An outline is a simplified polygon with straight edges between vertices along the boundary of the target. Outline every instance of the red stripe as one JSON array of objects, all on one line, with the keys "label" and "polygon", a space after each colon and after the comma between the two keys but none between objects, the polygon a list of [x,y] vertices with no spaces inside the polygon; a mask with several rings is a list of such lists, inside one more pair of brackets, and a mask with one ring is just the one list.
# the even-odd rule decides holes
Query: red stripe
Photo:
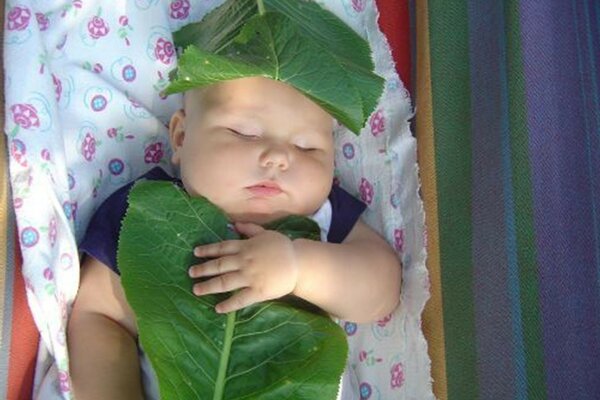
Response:
[{"label": "red stripe", "polygon": [[380,14],[379,24],[380,28],[387,38],[391,48],[393,57],[395,61],[397,70],[406,88],[411,92],[411,60],[410,37],[410,23],[409,0],[376,0]]},{"label": "red stripe", "polygon": [[11,341],[9,353],[9,366],[8,377],[7,400],[13,400],[28,399],[32,398],[33,381],[36,358],[39,340],[39,334],[36,328],[27,303],[25,288],[22,272],[22,258],[18,244],[18,235],[15,235],[15,260],[13,291],[13,299],[11,335]]}]

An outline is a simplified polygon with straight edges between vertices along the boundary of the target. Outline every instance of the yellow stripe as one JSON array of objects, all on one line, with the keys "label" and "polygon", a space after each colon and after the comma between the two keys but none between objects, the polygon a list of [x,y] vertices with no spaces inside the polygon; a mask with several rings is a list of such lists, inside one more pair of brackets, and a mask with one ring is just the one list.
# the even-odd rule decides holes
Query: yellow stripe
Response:
[{"label": "yellow stripe", "polygon": [[[4,84],[4,59],[1,55],[3,54],[4,30],[0,30],[0,311],[0,348],[3,348],[3,340],[9,338],[3,338],[5,313],[6,313],[5,302],[6,274],[11,271],[7,267],[8,243],[8,202],[9,198],[8,191],[8,173],[7,150],[4,129],[5,117],[4,113],[5,109]],[[0,12],[0,25],[4,28],[4,12]],[[2,0],[0,3],[1,10],[4,11],[6,3]],[[9,311],[6,315],[11,316],[13,312]],[[12,301],[7,305],[12,306]]]},{"label": "yellow stripe", "polygon": [[[0,154],[0,311],[0,347],[4,346],[2,337],[5,308],[5,288],[7,268],[7,250],[8,242],[7,238],[8,222],[8,184],[7,161],[6,152],[7,152],[4,128],[4,71],[2,58],[0,58]],[[0,32],[0,55],[3,51],[2,45],[3,41],[2,32]],[[4,13],[0,13],[0,20],[1,26],[4,26]],[[2,10],[4,10],[4,2],[2,2]]]},{"label": "yellow stripe", "polygon": [[448,400],[447,388],[443,312],[441,285],[439,243],[437,190],[432,109],[432,100],[428,16],[427,0],[416,2],[416,24],[417,28],[416,37],[416,86],[417,90],[416,103],[416,127],[418,142],[418,157],[422,182],[422,193],[425,206],[427,230],[428,234],[428,257],[427,264],[429,272],[431,285],[431,297],[425,308],[423,316],[423,330],[428,342],[429,352],[432,362],[433,389],[436,397],[441,400]]}]

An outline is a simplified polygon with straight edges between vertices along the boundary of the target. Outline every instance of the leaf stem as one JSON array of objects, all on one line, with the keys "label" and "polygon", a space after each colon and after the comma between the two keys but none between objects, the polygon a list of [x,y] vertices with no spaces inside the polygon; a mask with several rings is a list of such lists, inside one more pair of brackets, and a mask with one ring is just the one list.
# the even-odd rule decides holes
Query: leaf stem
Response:
[{"label": "leaf stem", "polygon": [[217,377],[215,384],[215,389],[213,397],[213,400],[223,400],[226,376],[230,355],[236,316],[236,310],[227,314],[227,318],[224,337],[223,347],[221,355]]},{"label": "leaf stem", "polygon": [[261,15],[262,17],[265,13],[266,12],[263,0],[257,0],[257,4],[260,17]]}]

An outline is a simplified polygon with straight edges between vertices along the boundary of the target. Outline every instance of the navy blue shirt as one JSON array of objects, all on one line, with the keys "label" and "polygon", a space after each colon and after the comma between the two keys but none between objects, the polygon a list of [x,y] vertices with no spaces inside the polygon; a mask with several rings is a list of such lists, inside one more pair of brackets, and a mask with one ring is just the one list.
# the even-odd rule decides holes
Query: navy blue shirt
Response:
[{"label": "navy blue shirt", "polygon": [[[135,180],[119,189],[107,198],[94,214],[89,224],[85,235],[79,247],[82,252],[92,256],[105,264],[118,274],[120,272],[116,263],[118,239],[122,220],[125,215],[128,204],[127,199]],[[364,210],[366,205],[352,196],[340,187],[333,185],[329,197],[332,209],[332,219],[328,234],[327,241],[333,243],[341,243],[348,235]],[[156,167],[137,179],[172,181],[180,184],[180,180],[169,176],[162,168]]]}]

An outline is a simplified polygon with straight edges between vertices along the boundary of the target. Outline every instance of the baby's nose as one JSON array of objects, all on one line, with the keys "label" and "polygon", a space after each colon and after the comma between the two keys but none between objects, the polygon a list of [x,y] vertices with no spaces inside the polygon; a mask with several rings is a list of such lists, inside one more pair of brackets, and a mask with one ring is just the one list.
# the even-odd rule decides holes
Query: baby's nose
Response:
[{"label": "baby's nose", "polygon": [[276,167],[284,170],[288,168],[290,160],[289,151],[282,145],[271,145],[265,149],[261,155],[260,163],[264,167]]}]

